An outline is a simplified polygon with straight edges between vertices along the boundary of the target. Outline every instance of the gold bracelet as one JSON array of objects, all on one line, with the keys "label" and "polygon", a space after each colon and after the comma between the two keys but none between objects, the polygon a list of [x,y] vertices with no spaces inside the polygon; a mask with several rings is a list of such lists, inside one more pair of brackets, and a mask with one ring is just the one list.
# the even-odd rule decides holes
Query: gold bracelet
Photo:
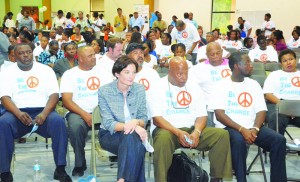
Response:
[{"label": "gold bracelet", "polygon": [[199,133],[199,137],[201,135],[201,131],[197,129],[195,129],[193,130]]},{"label": "gold bracelet", "polygon": [[241,132],[241,131],[243,127],[244,126],[241,126],[238,131]]}]

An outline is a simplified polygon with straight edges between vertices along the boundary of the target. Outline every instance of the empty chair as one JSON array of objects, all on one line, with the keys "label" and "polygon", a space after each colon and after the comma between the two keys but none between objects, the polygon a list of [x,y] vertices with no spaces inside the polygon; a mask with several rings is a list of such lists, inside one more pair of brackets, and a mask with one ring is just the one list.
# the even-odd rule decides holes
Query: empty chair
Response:
[{"label": "empty chair", "polygon": [[264,66],[266,66],[265,70],[268,71],[275,71],[281,69],[281,65],[278,63],[266,63],[266,65]]}]

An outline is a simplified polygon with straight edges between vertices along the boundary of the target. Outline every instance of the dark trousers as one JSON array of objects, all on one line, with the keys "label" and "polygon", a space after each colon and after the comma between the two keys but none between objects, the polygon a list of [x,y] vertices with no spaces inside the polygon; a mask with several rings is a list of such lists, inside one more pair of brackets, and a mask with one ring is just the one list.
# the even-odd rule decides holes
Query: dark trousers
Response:
[{"label": "dark trousers", "polygon": [[118,179],[122,178],[129,182],[146,182],[145,177],[144,160],[146,151],[144,146],[138,134],[134,132],[130,134],[125,135],[124,132],[117,132],[111,135],[108,130],[100,129],[99,134],[99,139],[101,147],[106,150],[118,156],[118,176],[117,174]]},{"label": "dark trousers", "polygon": [[[33,126],[27,126],[22,123],[16,116],[9,112],[5,112],[0,118],[0,148],[1,152],[0,153],[0,173],[6,172],[10,171],[10,165],[14,149],[14,140],[21,137],[30,132]],[[52,140],[52,148],[54,156],[54,160],[56,165],[66,165],[67,138],[67,133],[65,124],[63,118],[54,111],[52,111],[48,116],[43,124],[37,128],[39,129],[35,132],[44,137],[51,138]],[[43,108],[26,108],[20,110],[27,113],[31,116],[32,120],[39,114],[40,114]]]},{"label": "dark trousers", "polygon": [[[286,140],[283,136],[268,128],[263,126],[260,130],[254,144],[262,148],[270,153],[271,170],[271,174],[270,178],[272,182],[282,182],[287,180],[286,173],[285,154],[286,156]],[[230,137],[231,150],[232,160],[232,166],[235,171],[236,177],[238,182],[246,182],[246,170],[247,144],[245,141],[243,136],[239,132],[234,129],[226,127],[225,129],[228,130]]]},{"label": "dark trousers", "polygon": [[[290,124],[297,125],[295,126],[300,127],[300,117],[298,117],[292,118],[291,116],[287,116],[279,114],[278,119],[278,132],[283,135],[284,135],[286,127]],[[269,127],[274,130],[276,131],[276,105],[274,104],[268,104],[268,108],[269,122]]]}]

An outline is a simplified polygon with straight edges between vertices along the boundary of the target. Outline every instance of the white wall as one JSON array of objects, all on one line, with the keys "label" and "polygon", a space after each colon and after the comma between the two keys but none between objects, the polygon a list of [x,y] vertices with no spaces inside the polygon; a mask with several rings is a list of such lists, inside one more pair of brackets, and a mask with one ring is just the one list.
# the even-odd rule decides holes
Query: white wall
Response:
[{"label": "white wall", "polygon": [[113,25],[114,18],[117,14],[117,8],[122,8],[123,13],[126,17],[127,23],[128,21],[128,15],[133,13],[134,11],[133,6],[136,4],[144,4],[144,0],[104,0],[104,4],[105,18],[107,21],[107,22],[111,22]]},{"label": "white wall", "polygon": [[[300,25],[298,18],[300,17],[299,4],[299,0],[291,0],[287,1],[281,0],[250,0],[252,1],[246,0],[236,0],[236,9],[239,11],[250,11],[269,10],[272,16],[271,20],[275,22],[276,28],[282,30],[284,34],[286,41],[290,40],[292,30],[295,25]],[[263,22],[264,17],[261,17],[261,23]],[[239,16],[238,12],[237,14],[236,13],[237,17]],[[248,18],[246,17],[242,17],[246,19]],[[257,28],[261,28],[259,27],[255,27],[255,29]],[[254,29],[252,35],[254,35]]]},{"label": "white wall", "polygon": [[211,29],[210,25],[211,19],[211,0],[155,0],[154,7],[155,5],[154,9],[160,11],[162,14],[162,19],[166,21],[168,26],[172,20],[172,16],[177,14],[178,19],[183,19],[183,14],[186,12],[193,12],[194,16],[194,20],[196,20],[198,24],[199,25],[203,26],[205,32],[209,31]]},{"label": "white wall", "polygon": [[64,13],[65,16],[67,12],[75,13],[76,18],[78,15],[78,11],[82,11],[84,12],[84,16],[89,13],[90,13],[90,0],[68,0],[64,1],[60,0],[51,0],[52,13],[53,12],[57,12],[58,10],[62,10]]}]

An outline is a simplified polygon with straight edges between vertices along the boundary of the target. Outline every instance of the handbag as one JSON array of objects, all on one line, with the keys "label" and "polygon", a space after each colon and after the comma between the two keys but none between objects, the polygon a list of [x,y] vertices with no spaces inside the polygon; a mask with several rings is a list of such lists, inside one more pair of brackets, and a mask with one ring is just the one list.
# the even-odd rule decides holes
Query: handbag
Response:
[{"label": "handbag", "polygon": [[201,168],[189,157],[182,151],[182,152],[178,154],[174,154],[173,157],[172,164],[168,171],[167,180],[169,182],[208,182],[209,178],[207,172]]}]

